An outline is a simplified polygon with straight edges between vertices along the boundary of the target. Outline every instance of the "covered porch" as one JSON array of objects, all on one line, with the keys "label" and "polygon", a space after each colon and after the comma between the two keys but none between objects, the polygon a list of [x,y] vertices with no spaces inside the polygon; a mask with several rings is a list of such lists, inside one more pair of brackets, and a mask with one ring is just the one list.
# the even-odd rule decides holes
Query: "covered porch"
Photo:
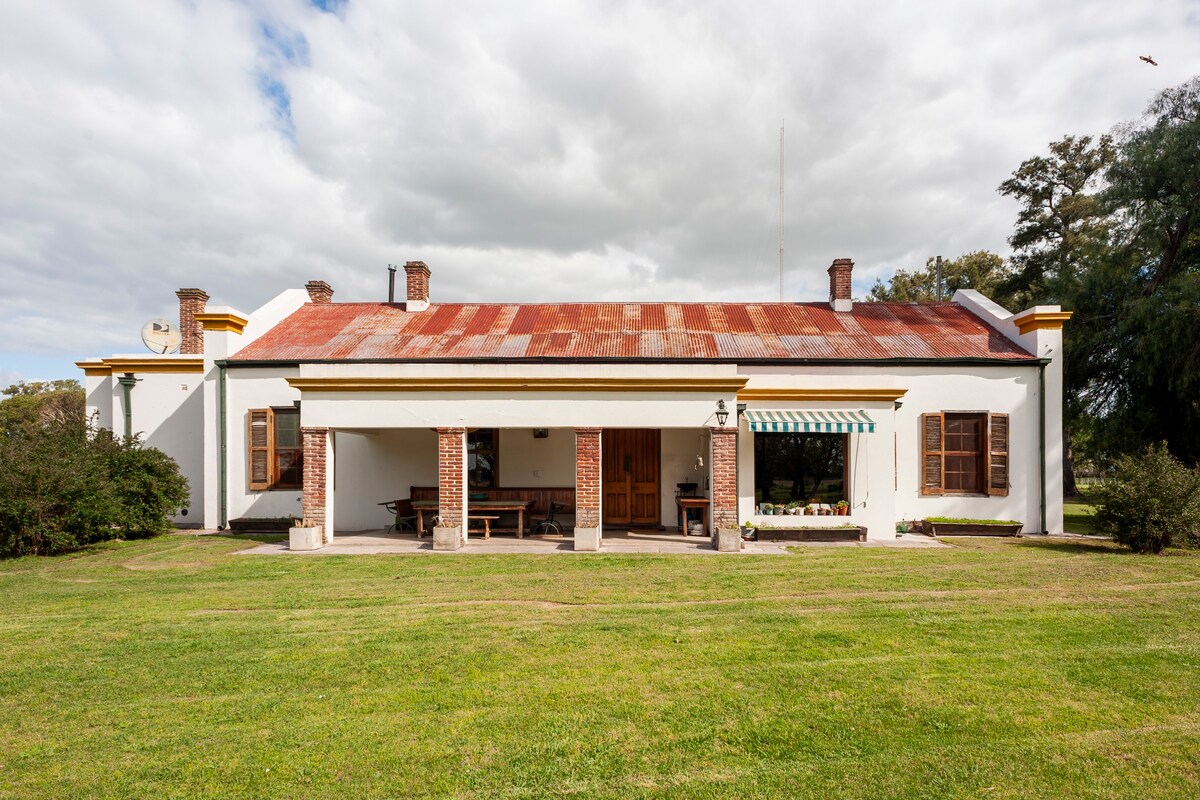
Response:
[{"label": "covered porch", "polygon": [[329,535],[384,528],[392,521],[382,503],[403,500],[422,529],[431,527],[433,546],[450,550],[488,540],[522,541],[537,530],[543,540],[561,537],[575,550],[598,550],[611,533],[629,529],[679,533],[685,504],[692,521],[701,524],[704,543],[716,528],[737,528],[735,419],[730,419],[742,380],[729,370],[675,370],[676,375],[613,375],[609,367],[594,377],[544,375],[517,379],[462,377],[389,378],[303,375],[288,382],[301,391],[301,422],[304,445],[302,506],[305,519],[321,523]]}]

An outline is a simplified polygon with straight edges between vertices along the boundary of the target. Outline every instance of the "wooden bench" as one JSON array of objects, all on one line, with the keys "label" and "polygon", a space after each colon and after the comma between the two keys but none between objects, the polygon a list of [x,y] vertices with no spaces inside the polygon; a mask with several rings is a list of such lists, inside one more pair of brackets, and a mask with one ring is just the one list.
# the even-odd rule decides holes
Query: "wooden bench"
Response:
[{"label": "wooden bench", "polygon": [[484,536],[485,540],[490,539],[490,528],[491,522],[499,519],[499,516],[495,515],[468,515],[468,531],[470,521],[482,521],[484,525]]}]

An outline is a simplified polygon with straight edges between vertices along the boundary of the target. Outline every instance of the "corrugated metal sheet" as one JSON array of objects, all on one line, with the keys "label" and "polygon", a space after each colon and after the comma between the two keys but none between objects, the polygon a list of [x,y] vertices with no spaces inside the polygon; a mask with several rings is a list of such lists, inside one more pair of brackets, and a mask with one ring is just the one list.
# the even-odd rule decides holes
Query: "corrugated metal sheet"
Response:
[{"label": "corrugated metal sheet", "polygon": [[836,313],[825,303],[720,303],[436,304],[422,312],[408,313],[399,305],[372,303],[307,304],[231,359],[276,361],[406,359],[660,359],[681,360],[964,358],[1019,360],[1033,357],[958,304],[858,303],[850,313]]}]

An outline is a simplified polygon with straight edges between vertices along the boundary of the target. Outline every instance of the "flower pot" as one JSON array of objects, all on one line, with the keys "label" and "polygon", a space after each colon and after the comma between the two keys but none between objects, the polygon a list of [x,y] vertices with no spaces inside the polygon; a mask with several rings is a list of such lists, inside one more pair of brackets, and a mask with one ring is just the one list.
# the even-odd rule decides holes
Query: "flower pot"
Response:
[{"label": "flower pot", "polygon": [[744,541],[753,541],[756,539],[757,529],[743,526],[741,529],[741,536]]},{"label": "flower pot", "polygon": [[806,508],[803,510],[803,514],[807,516],[810,516],[814,514],[814,510],[811,508]]},{"label": "flower pot", "polygon": [[289,549],[295,551],[311,551],[319,549],[323,546],[323,525],[314,527],[293,527],[289,529]]}]

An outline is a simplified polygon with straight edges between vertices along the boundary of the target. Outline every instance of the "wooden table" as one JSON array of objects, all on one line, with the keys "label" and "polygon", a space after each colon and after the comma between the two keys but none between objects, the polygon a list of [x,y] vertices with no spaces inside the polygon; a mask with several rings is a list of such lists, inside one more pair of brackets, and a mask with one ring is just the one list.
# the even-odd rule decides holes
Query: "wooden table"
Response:
[{"label": "wooden table", "polygon": [[[525,520],[526,512],[530,511],[533,505],[534,500],[476,500],[468,502],[468,508],[463,510],[467,514],[476,511],[498,512],[503,511],[518,513],[517,537],[522,538],[525,531]],[[417,534],[419,539],[424,533],[423,517],[426,512],[436,512],[439,508],[439,501],[433,500],[412,501],[413,508],[417,516]]]},{"label": "wooden table", "polygon": [[688,513],[690,509],[701,509],[701,519],[706,535],[708,532],[708,511],[711,501],[709,498],[692,497],[678,497],[677,500],[682,512],[683,534],[685,537],[689,535],[688,524]]}]

